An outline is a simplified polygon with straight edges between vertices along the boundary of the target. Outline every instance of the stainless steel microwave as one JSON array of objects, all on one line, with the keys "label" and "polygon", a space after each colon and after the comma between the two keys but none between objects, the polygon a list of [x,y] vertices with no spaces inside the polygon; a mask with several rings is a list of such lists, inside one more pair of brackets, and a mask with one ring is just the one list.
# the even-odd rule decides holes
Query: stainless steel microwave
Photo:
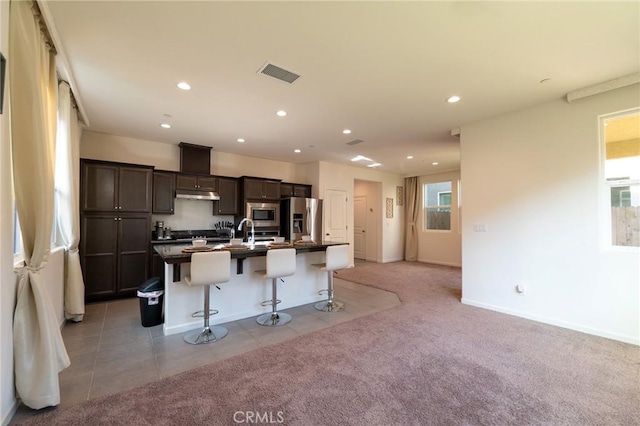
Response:
[{"label": "stainless steel microwave", "polygon": [[280,227],[280,207],[279,203],[257,203],[249,202],[246,207],[246,217],[251,219],[254,223],[254,227]]}]

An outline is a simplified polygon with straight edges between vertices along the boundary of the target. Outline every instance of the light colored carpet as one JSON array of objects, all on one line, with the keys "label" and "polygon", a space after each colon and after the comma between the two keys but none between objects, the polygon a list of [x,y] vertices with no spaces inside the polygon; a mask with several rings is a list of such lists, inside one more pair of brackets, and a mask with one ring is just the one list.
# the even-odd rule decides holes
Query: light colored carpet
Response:
[{"label": "light colored carpet", "polygon": [[577,425],[635,425],[640,417],[640,348],[626,344],[463,305],[460,300],[461,269],[416,263],[399,262],[391,264],[358,263],[355,269],[340,272],[337,277],[395,292],[402,302],[401,306],[177,375],[133,390],[93,400],[65,409],[55,409],[20,424],[91,424],[228,425],[239,424],[338,425],[536,425],[540,424]]}]

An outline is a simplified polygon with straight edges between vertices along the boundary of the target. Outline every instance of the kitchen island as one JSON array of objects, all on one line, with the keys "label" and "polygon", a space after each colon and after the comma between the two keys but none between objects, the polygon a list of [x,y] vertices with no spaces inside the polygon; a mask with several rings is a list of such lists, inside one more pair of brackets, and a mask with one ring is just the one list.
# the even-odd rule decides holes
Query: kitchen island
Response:
[{"label": "kitchen island", "polygon": [[[257,243],[253,246],[231,247],[227,244],[212,245],[213,250],[231,250],[231,277],[230,281],[211,288],[211,308],[220,312],[210,318],[211,324],[218,324],[259,315],[271,310],[270,305],[262,307],[261,302],[271,299],[271,283],[254,272],[265,269],[265,257],[268,251],[285,246],[267,243]],[[164,274],[165,289],[164,298],[164,336],[185,332],[202,326],[202,318],[192,318],[191,313],[202,310],[204,293],[201,286],[190,287],[183,279],[189,272],[191,253],[184,251],[193,247],[189,244],[160,244],[152,246],[165,263]],[[284,282],[279,282],[278,297],[282,302],[278,306],[279,310],[316,302],[325,299],[317,292],[326,288],[326,273],[311,265],[324,262],[324,253],[329,246],[344,243],[299,243],[290,245],[296,249],[296,275],[283,278]]]}]

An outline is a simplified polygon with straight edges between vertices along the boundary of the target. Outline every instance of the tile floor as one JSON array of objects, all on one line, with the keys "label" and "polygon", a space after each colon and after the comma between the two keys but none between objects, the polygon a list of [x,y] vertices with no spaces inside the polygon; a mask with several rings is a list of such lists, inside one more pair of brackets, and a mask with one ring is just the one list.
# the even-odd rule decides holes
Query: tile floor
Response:
[{"label": "tile floor", "polygon": [[[225,338],[214,344],[193,346],[183,342],[183,333],[164,337],[161,326],[145,328],[140,325],[139,298],[88,304],[83,322],[66,324],[61,331],[72,365],[60,373],[61,408],[87,400],[122,391],[191,369],[250,351],[265,346],[277,343],[399,305],[398,297],[393,293],[341,280],[336,277],[335,281],[336,299],[345,303],[345,309],[339,312],[327,313],[315,310],[312,304],[284,310],[293,316],[293,320],[287,325],[275,328],[269,328],[258,325],[254,317],[223,324],[230,332]],[[27,416],[38,415],[37,411],[21,406],[14,417],[14,421]]]}]

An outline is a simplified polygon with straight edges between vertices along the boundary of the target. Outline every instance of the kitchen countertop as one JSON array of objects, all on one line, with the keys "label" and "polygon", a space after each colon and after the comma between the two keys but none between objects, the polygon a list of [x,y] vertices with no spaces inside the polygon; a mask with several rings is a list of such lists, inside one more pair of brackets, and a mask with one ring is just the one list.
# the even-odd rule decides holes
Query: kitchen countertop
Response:
[{"label": "kitchen countertop", "polygon": [[[185,253],[182,249],[193,247],[191,244],[177,243],[172,244],[163,242],[162,244],[157,244],[153,245],[154,250],[159,254],[165,263],[173,264],[190,263],[192,253]],[[271,249],[284,248],[280,247],[269,248],[269,244],[261,243],[258,243],[252,248],[248,246],[236,247],[231,247],[227,244],[208,244],[215,250],[222,250],[226,249],[230,250],[232,259],[244,259],[249,257],[264,256]],[[325,242],[321,243],[308,243],[296,242],[293,246],[298,253],[321,251],[326,251],[326,248],[333,245],[341,245],[346,243]]]},{"label": "kitchen countertop", "polygon": [[[151,244],[154,245],[159,244],[163,245],[170,244],[189,244],[190,240],[195,238],[188,239],[190,238],[179,239],[173,238],[168,239],[163,239],[159,240],[155,239],[151,240]],[[208,237],[206,239],[209,245],[213,244],[228,243],[230,240],[230,238],[218,237]]]}]

